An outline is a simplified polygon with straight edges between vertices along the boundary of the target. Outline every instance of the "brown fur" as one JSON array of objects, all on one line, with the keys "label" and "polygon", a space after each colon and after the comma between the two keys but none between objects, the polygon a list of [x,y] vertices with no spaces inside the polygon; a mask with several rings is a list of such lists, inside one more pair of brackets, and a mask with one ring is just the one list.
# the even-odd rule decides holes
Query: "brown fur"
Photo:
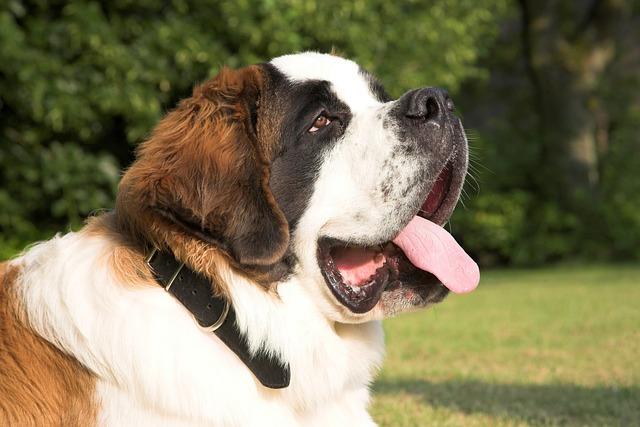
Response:
[{"label": "brown fur", "polygon": [[125,234],[118,224],[114,213],[110,212],[89,218],[82,232],[89,237],[96,237],[105,238],[111,242],[111,249],[105,255],[105,259],[101,260],[107,263],[108,268],[119,283],[127,285],[147,284],[153,286],[157,286],[145,261],[145,247],[138,245],[136,241]]},{"label": "brown fur", "polygon": [[158,124],[149,139],[140,146],[136,160],[121,181],[116,206],[119,227],[140,240],[171,251],[193,269],[209,276],[217,283],[216,271],[231,264],[241,273],[261,282],[271,282],[280,278],[283,271],[282,259],[288,246],[288,225],[269,188],[269,164],[277,149],[276,137],[257,134],[255,120],[265,79],[258,66],[236,70],[223,69],[217,77],[195,88],[192,97],[184,100]]},{"label": "brown fur", "polygon": [[95,378],[74,359],[64,354],[34,333],[25,323],[23,314],[14,294],[14,289],[19,273],[18,267],[10,267],[5,263],[0,265],[0,426],[90,426],[96,423],[97,405],[94,399]]},{"label": "brown fur", "polygon": [[[256,281],[267,284],[278,280],[286,269],[283,261],[289,238],[288,224],[269,189],[269,166],[279,147],[272,126],[258,122],[258,111],[265,83],[260,67],[253,66],[235,71],[225,69],[215,78],[195,88],[192,97],[184,100],[160,122],[148,140],[140,146],[137,159],[121,180],[115,212],[90,219],[82,232],[88,237],[99,236],[113,241],[113,249],[106,254],[104,260],[119,282],[125,284],[155,284],[143,258],[152,246],[169,249],[190,267],[208,276],[217,285],[216,292],[226,293],[221,277],[232,268]],[[0,426],[86,426],[95,424],[98,404],[94,399],[96,378],[76,360],[60,351],[29,328],[15,291],[20,269],[0,263]]]}]

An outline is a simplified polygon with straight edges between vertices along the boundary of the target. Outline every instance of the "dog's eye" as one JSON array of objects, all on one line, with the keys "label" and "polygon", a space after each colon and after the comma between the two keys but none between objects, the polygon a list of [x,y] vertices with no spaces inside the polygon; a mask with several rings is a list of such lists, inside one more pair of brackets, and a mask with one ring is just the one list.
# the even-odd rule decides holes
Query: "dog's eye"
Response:
[{"label": "dog's eye", "polygon": [[314,133],[318,131],[318,130],[327,126],[332,122],[325,114],[326,113],[321,113],[314,121],[312,127],[308,129],[309,134],[310,133]]}]

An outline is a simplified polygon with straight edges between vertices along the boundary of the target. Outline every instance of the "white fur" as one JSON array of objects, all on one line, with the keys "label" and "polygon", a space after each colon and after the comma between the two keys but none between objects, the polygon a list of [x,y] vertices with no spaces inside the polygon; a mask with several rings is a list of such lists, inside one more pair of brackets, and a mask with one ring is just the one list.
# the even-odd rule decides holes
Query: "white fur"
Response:
[{"label": "white fur", "polygon": [[352,118],[344,134],[323,160],[311,199],[304,214],[300,220],[293,244],[300,264],[298,277],[328,318],[342,322],[362,322],[385,317],[379,305],[367,313],[355,314],[338,302],[325,284],[317,263],[316,246],[319,237],[332,237],[347,242],[366,246],[392,240],[418,209],[405,201],[419,201],[418,193],[423,189],[414,181],[421,168],[419,156],[398,155],[403,141],[399,141],[395,122],[387,118],[395,102],[382,103],[375,98],[366,79],[355,62],[332,55],[312,52],[305,53],[283,56],[270,61],[292,81],[325,80],[339,99],[349,106]]},{"label": "white fur", "polygon": [[[323,282],[316,260],[316,243],[321,236],[332,236],[365,244],[374,230],[379,238],[390,239],[404,219],[397,211],[401,194],[411,199],[411,179],[418,167],[407,157],[390,155],[398,145],[393,128],[382,124],[391,104],[382,104],[374,97],[355,63],[329,55],[308,53],[274,59],[273,64],[293,80],[321,79],[330,81],[335,92],[350,107],[353,117],[348,129],[325,158],[308,207],[300,221],[292,243],[300,264],[290,279],[277,285],[278,299],[229,270],[220,272],[229,288],[238,323],[253,351],[267,351],[291,363],[291,386],[280,391],[263,388],[237,357],[216,336],[201,331],[184,307],[155,283],[120,283],[109,266],[115,243],[104,237],[81,232],[60,236],[35,246],[15,261],[23,266],[18,285],[31,327],[40,335],[81,362],[98,377],[99,421],[104,426],[266,426],[375,426],[367,412],[369,397],[368,386],[383,357],[383,336],[378,308],[365,315],[353,315],[335,300]],[[394,171],[394,185],[385,196],[382,190],[385,177],[379,174],[382,169]],[[408,207],[407,212],[412,215],[416,207]]]},{"label": "white fur", "polygon": [[100,422],[106,426],[176,425],[250,426],[254,425],[303,426],[374,425],[366,411],[368,400],[367,386],[382,358],[383,342],[381,326],[376,322],[354,325],[335,324],[327,320],[318,310],[303,286],[294,279],[279,285],[280,301],[237,276],[229,273],[233,303],[241,329],[245,331],[254,350],[263,347],[290,361],[292,384],[284,390],[270,390],[260,386],[239,359],[216,337],[200,330],[191,316],[178,302],[155,283],[124,284],[117,281],[107,263],[114,246],[106,237],[89,236],[81,232],[65,235],[35,246],[15,262],[20,264],[23,272],[18,283],[31,326],[38,333],[64,351],[74,356],[99,378],[97,393],[101,403]]},{"label": "white fur", "polygon": [[318,80],[330,81],[335,91],[351,110],[357,111],[369,107],[378,105],[379,103],[372,94],[366,81],[359,72],[360,68],[355,62],[333,55],[314,52],[306,52],[296,54],[286,55],[270,60],[272,64],[293,81]]}]

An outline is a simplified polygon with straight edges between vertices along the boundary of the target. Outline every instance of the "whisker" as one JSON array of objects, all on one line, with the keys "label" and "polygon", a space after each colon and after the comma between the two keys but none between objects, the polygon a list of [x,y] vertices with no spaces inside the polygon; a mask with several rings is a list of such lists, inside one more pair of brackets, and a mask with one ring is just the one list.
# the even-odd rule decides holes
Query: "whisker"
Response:
[{"label": "whisker", "polygon": [[464,183],[468,183],[468,185],[472,187],[476,192],[476,194],[479,194],[480,190],[480,186],[479,182],[474,175],[468,172],[467,175],[470,179]]},{"label": "whisker", "polygon": [[478,169],[482,164],[481,162],[474,159],[469,159],[471,160],[468,165],[468,169],[469,168],[476,171],[480,169]]},{"label": "whisker", "polygon": [[468,210],[468,209],[463,198],[460,198],[459,201],[465,211]]},{"label": "whisker", "polygon": [[480,159],[470,157],[468,167],[474,170],[475,171],[480,172],[480,168],[490,173],[495,175],[495,173],[491,169],[484,165],[484,163],[479,160]]},{"label": "whisker", "polygon": [[[469,176],[476,180],[480,178],[481,174],[477,170],[473,170],[469,169],[467,172],[467,176]],[[476,182],[478,182],[477,180]]]},{"label": "whisker", "polygon": [[470,197],[465,188],[463,187],[461,190],[461,196],[460,200],[463,204],[464,203],[464,199],[470,199]]}]

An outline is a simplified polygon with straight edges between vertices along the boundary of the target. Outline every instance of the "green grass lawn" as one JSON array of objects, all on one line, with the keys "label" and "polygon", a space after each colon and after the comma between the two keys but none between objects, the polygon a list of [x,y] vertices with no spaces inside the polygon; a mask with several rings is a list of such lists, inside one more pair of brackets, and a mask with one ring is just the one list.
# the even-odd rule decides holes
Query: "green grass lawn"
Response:
[{"label": "green grass lawn", "polygon": [[373,416],[381,426],[526,426],[553,425],[580,426],[640,426],[640,266],[574,266],[539,270],[485,271],[480,286],[474,293],[464,296],[451,296],[442,304],[422,312],[405,315],[385,322],[387,356],[383,370],[374,385]]}]

